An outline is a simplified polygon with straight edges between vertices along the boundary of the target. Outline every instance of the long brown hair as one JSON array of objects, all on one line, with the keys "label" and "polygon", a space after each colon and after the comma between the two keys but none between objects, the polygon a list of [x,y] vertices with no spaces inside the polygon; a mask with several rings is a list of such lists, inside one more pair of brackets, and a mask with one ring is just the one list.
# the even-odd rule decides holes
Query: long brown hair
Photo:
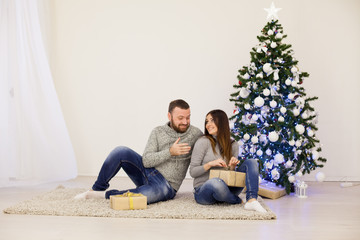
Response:
[{"label": "long brown hair", "polygon": [[228,163],[230,160],[232,156],[232,142],[233,142],[230,136],[230,130],[228,117],[224,111],[217,109],[209,112],[206,116],[211,115],[218,130],[217,133],[216,139],[207,131],[206,126],[207,121],[205,119],[205,136],[210,140],[213,152],[216,153],[215,149],[216,143],[218,143],[220,148],[220,153],[223,159]]}]

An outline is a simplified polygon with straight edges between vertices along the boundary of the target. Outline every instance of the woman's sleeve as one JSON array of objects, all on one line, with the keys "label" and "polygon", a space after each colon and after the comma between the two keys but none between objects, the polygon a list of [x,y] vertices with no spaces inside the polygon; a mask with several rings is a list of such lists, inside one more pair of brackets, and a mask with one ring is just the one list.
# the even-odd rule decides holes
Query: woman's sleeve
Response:
[{"label": "woman's sleeve", "polygon": [[203,166],[203,161],[206,153],[209,146],[211,147],[207,138],[203,137],[202,137],[197,140],[197,141],[194,146],[194,147],[191,158],[190,167],[190,173],[191,177],[195,178],[200,176],[204,174],[206,172]]}]

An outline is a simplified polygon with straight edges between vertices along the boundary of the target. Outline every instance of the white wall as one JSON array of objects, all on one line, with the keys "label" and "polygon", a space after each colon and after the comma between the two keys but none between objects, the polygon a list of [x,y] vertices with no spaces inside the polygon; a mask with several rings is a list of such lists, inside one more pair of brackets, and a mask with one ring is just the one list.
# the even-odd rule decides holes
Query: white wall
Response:
[{"label": "white wall", "polygon": [[[51,0],[53,18],[51,62],[56,86],[78,162],[79,175],[97,175],[102,163],[107,155],[117,145],[127,145],[142,154],[149,134],[153,127],[164,124],[167,120],[166,114],[169,101],[181,97],[190,103],[192,112],[192,124],[203,129],[204,114],[213,109],[220,108],[232,115],[233,105],[228,99],[235,83],[238,69],[250,62],[250,51],[258,42],[256,37],[266,24],[266,12],[262,9],[270,7],[271,1],[208,0]],[[300,69],[311,74],[304,84],[309,96],[318,96],[319,100],[314,104],[320,115],[317,134],[323,146],[323,155],[329,160],[322,170],[327,176],[327,180],[338,180],[345,175],[354,180],[360,180],[359,147],[359,89],[360,76],[357,72],[360,61],[360,1],[354,0],[303,0],[299,1],[277,0],[274,5],[283,9],[279,12],[280,22],[288,36],[285,41],[293,46],[295,57],[300,61]]]}]

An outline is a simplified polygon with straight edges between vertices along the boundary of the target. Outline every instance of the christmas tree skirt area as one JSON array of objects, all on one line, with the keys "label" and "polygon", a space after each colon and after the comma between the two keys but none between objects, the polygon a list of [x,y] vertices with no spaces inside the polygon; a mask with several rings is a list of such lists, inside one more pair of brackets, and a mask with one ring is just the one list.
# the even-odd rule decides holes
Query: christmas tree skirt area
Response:
[{"label": "christmas tree skirt area", "polygon": [[[22,202],[3,210],[7,214],[40,215],[67,216],[102,217],[125,218],[148,218],[171,219],[222,219],[245,220],[271,220],[276,219],[276,215],[267,207],[260,196],[258,200],[267,211],[266,213],[260,213],[253,211],[244,210],[244,204],[231,205],[226,203],[211,205],[200,205],[195,202],[192,192],[179,192],[173,200],[147,205],[147,209],[137,210],[115,210],[111,209],[109,200],[105,199],[91,199],[75,200],[74,196],[87,190],[86,189],[76,188],[65,188],[59,185],[56,189],[44,194]],[[241,199],[245,199],[245,193],[240,195]]]}]

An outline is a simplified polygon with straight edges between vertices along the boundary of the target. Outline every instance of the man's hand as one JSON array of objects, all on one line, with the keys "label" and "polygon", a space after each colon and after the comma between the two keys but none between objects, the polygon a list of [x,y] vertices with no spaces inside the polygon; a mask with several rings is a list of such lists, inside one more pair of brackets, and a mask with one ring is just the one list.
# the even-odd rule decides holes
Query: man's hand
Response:
[{"label": "man's hand", "polygon": [[171,147],[170,150],[170,154],[173,156],[177,156],[187,154],[190,152],[191,148],[187,143],[180,143],[179,145],[180,138],[180,136]]}]

